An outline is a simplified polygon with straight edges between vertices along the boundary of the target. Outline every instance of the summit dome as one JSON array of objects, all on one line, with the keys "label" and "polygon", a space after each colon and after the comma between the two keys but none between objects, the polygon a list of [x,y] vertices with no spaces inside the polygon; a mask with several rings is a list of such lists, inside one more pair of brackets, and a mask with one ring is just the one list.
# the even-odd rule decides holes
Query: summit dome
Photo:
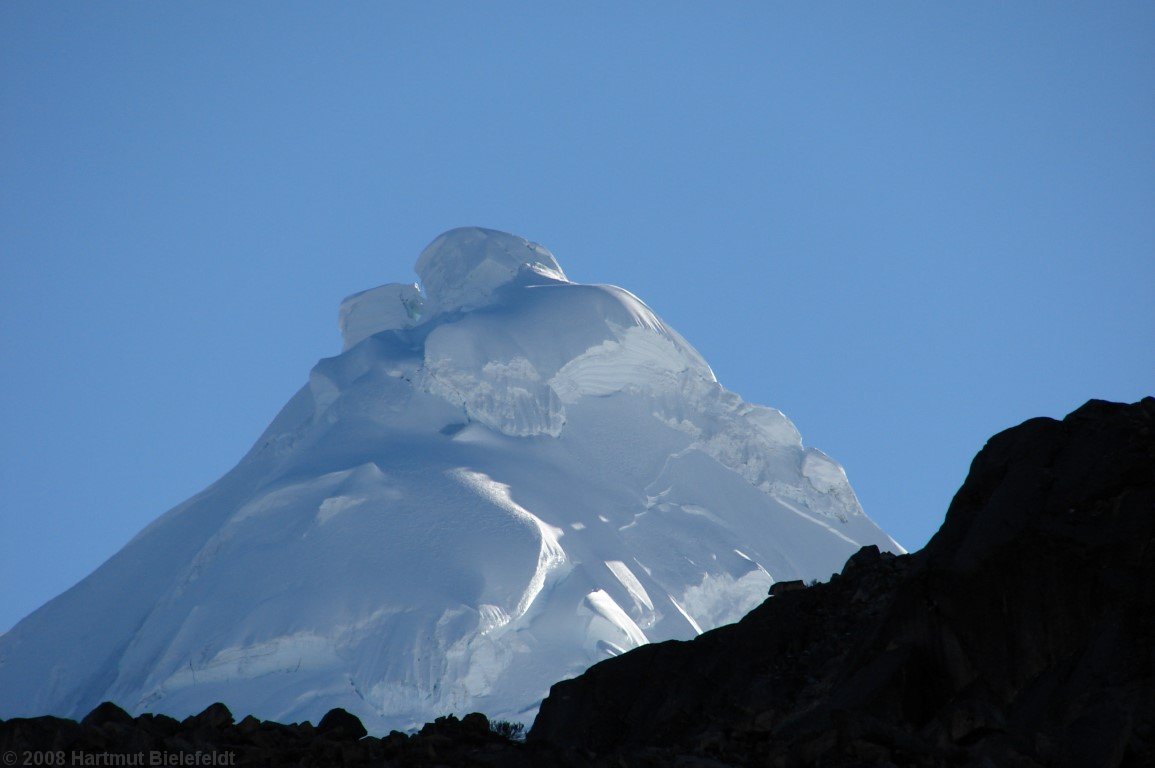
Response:
[{"label": "summit dome", "polygon": [[564,282],[568,280],[553,254],[543,246],[514,235],[478,227],[465,227],[451,230],[440,235],[422,251],[415,266],[426,294],[427,306],[432,311],[447,311],[476,308],[491,303],[493,291],[515,279],[524,267],[543,276]]}]

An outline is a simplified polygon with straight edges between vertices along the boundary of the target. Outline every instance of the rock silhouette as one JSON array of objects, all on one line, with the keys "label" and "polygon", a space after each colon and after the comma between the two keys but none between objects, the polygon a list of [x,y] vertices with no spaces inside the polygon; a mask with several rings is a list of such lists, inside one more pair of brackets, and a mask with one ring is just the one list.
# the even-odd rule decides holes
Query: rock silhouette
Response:
[{"label": "rock silhouette", "polygon": [[1155,398],[1133,405],[1091,401],[1061,421],[1038,418],[995,436],[979,453],[938,534],[916,555],[894,557],[864,547],[831,582],[774,596],[739,622],[686,642],[651,645],[600,664],[578,678],[554,685],[529,738],[593,752],[708,756],[729,764],[836,765],[932,765],[961,764],[1099,766],[1155,764],[1153,670],[1155,636]]}]

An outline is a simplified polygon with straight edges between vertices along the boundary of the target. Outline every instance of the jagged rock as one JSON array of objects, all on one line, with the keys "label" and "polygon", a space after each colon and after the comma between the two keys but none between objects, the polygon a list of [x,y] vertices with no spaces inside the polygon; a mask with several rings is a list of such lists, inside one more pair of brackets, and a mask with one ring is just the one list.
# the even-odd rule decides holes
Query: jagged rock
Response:
[{"label": "jagged rock", "polygon": [[162,714],[156,714],[146,713],[139,716],[135,722],[137,726],[154,737],[164,737],[174,735],[180,728],[180,722],[173,718]]},{"label": "jagged rock", "polygon": [[788,581],[783,581],[775,582],[770,588],[768,592],[769,596],[778,596],[785,593],[801,590],[805,588],[805,583],[801,580],[792,580]]},{"label": "jagged rock", "polygon": [[219,730],[231,726],[234,722],[234,717],[226,705],[219,701],[210,705],[197,715],[191,716],[184,721],[186,727],[190,726]]},{"label": "jagged rock", "polygon": [[355,741],[367,735],[367,731],[364,727],[359,718],[340,708],[334,708],[325,714],[316,728],[317,734],[326,738],[344,741]]},{"label": "jagged rock", "polygon": [[112,702],[103,702],[96,707],[86,716],[81,720],[81,725],[87,727],[101,727],[107,725],[134,725],[134,719],[124,710]]},{"label": "jagged rock", "polygon": [[260,720],[251,715],[246,715],[236,726],[238,733],[248,736],[259,731],[262,724]]}]

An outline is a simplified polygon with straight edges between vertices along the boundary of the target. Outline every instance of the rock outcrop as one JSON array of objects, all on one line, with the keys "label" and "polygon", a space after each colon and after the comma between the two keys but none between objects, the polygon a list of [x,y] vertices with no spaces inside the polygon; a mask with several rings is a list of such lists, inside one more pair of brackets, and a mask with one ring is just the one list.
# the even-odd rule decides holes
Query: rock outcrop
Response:
[{"label": "rock outcrop", "polygon": [[622,757],[627,764],[711,758],[726,764],[811,765],[919,765],[1080,766],[1155,765],[1155,398],[1131,405],[1092,401],[1062,420],[1034,419],[994,437],[976,457],[939,533],[916,555],[894,557],[864,547],[831,582],[773,596],[738,623],[688,641],[653,644],[596,665],[580,677],[554,685],[528,738],[538,742]]}]

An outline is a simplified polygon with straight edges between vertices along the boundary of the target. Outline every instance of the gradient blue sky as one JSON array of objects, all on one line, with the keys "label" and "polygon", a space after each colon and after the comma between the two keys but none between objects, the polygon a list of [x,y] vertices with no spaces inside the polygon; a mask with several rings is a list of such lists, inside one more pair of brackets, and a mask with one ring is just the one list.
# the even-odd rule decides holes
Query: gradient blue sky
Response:
[{"label": "gradient blue sky", "polygon": [[974,454],[993,433],[1037,415],[1061,416],[1092,397],[1134,401],[1155,387],[1155,3],[346,3],[4,3],[0,18],[0,632],[90,572],[156,516],[214,481],[239,459],[320,358],[341,351],[335,312],[343,296],[387,281],[409,281],[419,249],[447,227],[474,224],[511,231],[547,245],[574,280],[619,284],[639,295],[704,354],[724,385],[751,401],[783,409],[811,444],[842,462],[868,513],[909,549],[921,547],[937,527]]}]

